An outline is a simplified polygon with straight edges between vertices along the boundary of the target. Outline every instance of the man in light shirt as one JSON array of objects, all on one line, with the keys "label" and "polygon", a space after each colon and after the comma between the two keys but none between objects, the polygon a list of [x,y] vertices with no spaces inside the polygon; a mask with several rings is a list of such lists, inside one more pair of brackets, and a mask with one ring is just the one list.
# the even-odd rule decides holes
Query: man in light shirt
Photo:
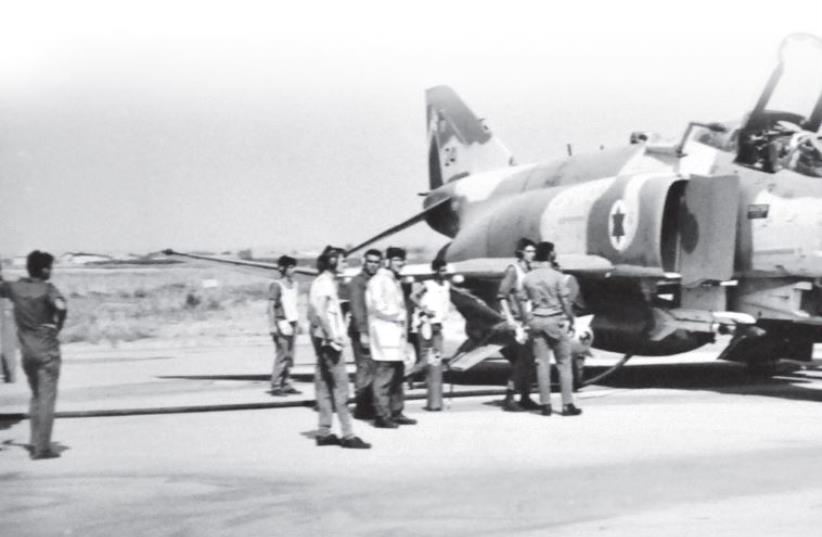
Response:
[{"label": "man in light shirt", "polygon": [[425,410],[432,411],[442,411],[442,391],[443,325],[449,313],[450,307],[450,283],[447,276],[447,263],[442,259],[435,259],[431,265],[434,275],[433,279],[422,282],[412,295],[412,300],[417,306],[423,317],[418,332],[420,340],[421,360],[426,371],[427,399]]},{"label": "man in light shirt", "polygon": [[407,351],[407,341],[408,319],[406,303],[400,280],[400,272],[405,265],[406,253],[402,248],[389,247],[386,252],[387,268],[380,268],[368,282],[366,296],[371,354],[376,366],[373,386],[376,417],[374,425],[379,428],[396,428],[400,425],[413,425],[417,422],[403,414],[404,402],[404,363]]},{"label": "man in light shirt", "polygon": [[[317,359],[315,370],[315,385],[319,419],[319,429],[315,440],[318,446],[340,445],[345,448],[367,449],[372,446],[353,434],[352,420],[347,404],[349,388],[348,376],[342,356],[342,351],[345,340],[345,327],[337,289],[337,271],[341,250],[328,246],[316,261],[319,274],[312,283],[309,292],[309,319],[311,327],[311,336]],[[340,422],[342,439],[331,433],[333,415],[335,411]]]},{"label": "man in light shirt", "polygon": [[275,358],[271,381],[271,394],[277,396],[302,393],[291,384],[290,371],[294,363],[294,344],[299,316],[298,309],[298,284],[293,277],[296,266],[296,258],[284,255],[278,259],[277,266],[281,275],[280,279],[273,281],[269,288],[269,299],[267,313],[269,324],[269,330],[275,345]]}]

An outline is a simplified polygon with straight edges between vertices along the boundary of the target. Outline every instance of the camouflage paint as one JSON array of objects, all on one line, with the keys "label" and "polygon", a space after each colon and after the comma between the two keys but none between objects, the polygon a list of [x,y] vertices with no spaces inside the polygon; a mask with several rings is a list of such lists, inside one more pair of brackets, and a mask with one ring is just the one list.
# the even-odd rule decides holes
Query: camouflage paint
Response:
[{"label": "camouflage paint", "polygon": [[622,176],[616,179],[611,186],[592,206],[587,231],[588,253],[602,256],[616,264],[623,264],[650,267],[662,267],[661,244],[663,216],[669,188],[672,184],[680,179],[678,176],[666,172],[653,174],[648,173],[631,176]]},{"label": "camouflage paint", "polygon": [[[682,149],[669,145],[638,144],[531,165],[513,166],[509,153],[497,150],[502,146],[450,89],[440,87],[429,93],[428,121],[433,163],[452,158],[445,183],[428,194],[426,206],[447,196],[451,203],[427,216],[430,226],[454,239],[440,254],[451,263],[484,258],[513,258],[516,241],[522,236],[555,242],[560,253],[597,256],[617,267],[630,267],[633,277],[583,281],[583,294],[595,299],[596,324],[601,334],[610,333],[612,351],[625,340],[626,328],[617,321],[629,306],[641,322],[628,322],[643,342],[642,354],[661,354],[702,345],[706,340],[687,330],[665,331],[658,319],[674,318],[670,314],[650,315],[655,292],[653,284],[646,293],[643,286],[665,272],[682,272],[681,285],[697,286],[706,280],[740,279],[738,287],[717,290],[715,304],[726,304],[731,310],[760,315],[760,322],[797,322],[822,311],[822,292],[817,292],[810,279],[822,277],[822,178],[807,177],[789,170],[769,173],[734,163],[735,154],[698,142],[692,137]],[[780,302],[787,291],[791,305],[807,310],[791,310]],[[810,327],[783,329],[786,339]],[[477,289],[484,300],[494,294],[492,287]],[[822,340],[822,334],[801,332],[800,338]],[[657,332],[671,334],[658,341],[650,337]]]},{"label": "camouflage paint", "polygon": [[510,152],[491,132],[488,128],[465,104],[449,86],[438,86],[426,90],[426,108],[429,149],[429,180],[431,191],[442,185],[473,174],[506,167],[513,163],[513,158]]}]

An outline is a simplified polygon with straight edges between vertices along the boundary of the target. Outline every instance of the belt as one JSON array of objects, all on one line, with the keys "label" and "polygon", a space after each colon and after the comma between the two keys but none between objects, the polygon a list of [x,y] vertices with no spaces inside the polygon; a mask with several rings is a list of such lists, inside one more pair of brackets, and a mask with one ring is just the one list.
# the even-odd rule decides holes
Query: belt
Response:
[{"label": "belt", "polygon": [[546,318],[549,317],[560,316],[564,314],[561,312],[557,312],[555,313],[532,313],[533,316],[538,317],[542,317]]}]

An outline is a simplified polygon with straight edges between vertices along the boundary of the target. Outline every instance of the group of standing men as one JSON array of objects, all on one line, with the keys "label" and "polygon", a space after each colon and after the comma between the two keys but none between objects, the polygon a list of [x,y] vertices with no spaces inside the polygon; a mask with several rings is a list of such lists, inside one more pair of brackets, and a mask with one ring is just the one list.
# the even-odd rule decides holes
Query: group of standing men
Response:
[{"label": "group of standing men", "polygon": [[[338,289],[337,276],[344,250],[328,246],[317,260],[318,275],[311,284],[309,293],[308,316],[312,341],[317,358],[315,381],[319,426],[316,441],[319,446],[336,445],[349,448],[367,449],[371,446],[353,434],[351,415],[347,407],[348,379],[342,355],[346,332],[351,341],[356,363],[356,404],[354,416],[359,419],[374,419],[374,427],[394,429],[401,425],[414,425],[417,421],[404,415],[404,386],[409,316],[400,276],[406,261],[406,250],[393,247],[387,248],[384,262],[380,250],[370,250],[365,254],[362,272],[352,279],[348,286],[351,316],[347,329]],[[272,395],[284,395],[298,392],[290,383],[289,371],[293,363],[294,336],[297,317],[297,285],[292,276],[297,260],[283,255],[277,262],[282,278],[272,283],[269,295],[269,327],[276,346],[275,366],[272,376]],[[331,433],[332,419],[335,412],[340,422],[342,439]],[[433,316],[433,310],[425,308],[425,312]]]},{"label": "group of standing men", "polygon": [[[346,324],[338,291],[337,275],[345,250],[328,246],[317,259],[318,275],[310,286],[308,314],[312,341],[316,354],[315,384],[319,421],[316,445],[366,449],[371,445],[354,435],[348,406],[348,376],[342,356],[347,326],[356,362],[356,419],[374,419],[374,427],[389,428],[417,423],[403,414],[409,309],[399,276],[406,262],[405,249],[388,247],[384,264],[380,250],[366,251],[362,270],[348,285],[351,315],[350,323]],[[504,351],[513,367],[502,409],[509,411],[540,409],[544,416],[551,416],[550,359],[552,350],[558,366],[562,396],[562,416],[581,415],[573,400],[573,379],[570,335],[575,321],[567,279],[558,269],[553,244],[522,239],[517,244],[517,261],[507,269],[499,289],[500,308],[515,336],[516,343]],[[24,368],[32,393],[30,409],[32,459],[45,459],[60,456],[50,447],[61,358],[58,336],[67,315],[67,302],[50,280],[54,257],[36,250],[27,257],[28,278],[6,283],[0,273],[0,297],[9,298],[13,303]],[[283,255],[277,262],[282,277],[271,284],[268,309],[269,327],[277,350],[271,382],[273,395],[299,394],[290,381],[298,319],[298,286],[293,276],[297,260]],[[436,259],[431,265],[436,277],[419,287],[408,297],[421,315],[419,327],[423,365],[428,367],[429,393],[427,410],[441,410],[441,386],[432,391],[441,372],[442,326],[449,308],[449,287],[445,262]],[[540,405],[530,399],[531,372],[535,368],[539,389]],[[330,432],[334,412],[341,423],[342,439]]]},{"label": "group of standing men", "polygon": [[[353,434],[351,415],[347,407],[348,379],[342,355],[346,332],[350,340],[356,364],[354,419],[373,419],[375,428],[390,428],[417,423],[403,414],[410,309],[419,313],[417,327],[421,360],[418,365],[427,370],[429,394],[426,410],[441,410],[442,326],[450,306],[450,289],[445,261],[435,260],[432,264],[435,278],[420,285],[409,294],[403,292],[400,274],[406,262],[406,253],[402,248],[388,247],[384,260],[381,251],[373,249],[365,253],[361,272],[352,278],[347,288],[351,320],[346,324],[338,292],[337,275],[344,250],[328,246],[317,260],[318,275],[309,292],[309,317],[312,340],[317,357],[315,380],[319,418],[318,445],[340,445],[344,447],[367,448],[371,446]],[[502,409],[508,411],[539,410],[545,417],[552,414],[550,377],[552,352],[556,360],[562,396],[562,416],[576,416],[583,412],[574,405],[571,342],[574,318],[567,277],[558,270],[553,244],[522,238],[517,245],[517,259],[506,271],[499,288],[500,309],[516,339],[503,352],[513,365]],[[293,362],[293,343],[297,317],[297,287],[292,275],[297,260],[284,255],[277,262],[283,277],[270,286],[269,320],[277,351],[272,379],[272,394],[300,393],[290,384],[288,372]],[[535,370],[539,391],[539,404],[530,399],[531,380]],[[335,411],[341,423],[342,439],[331,433],[332,418]]]},{"label": "group of standing men", "polygon": [[[543,416],[552,416],[550,376],[550,362],[552,351],[557,365],[562,397],[562,416],[576,416],[583,412],[574,405],[571,339],[575,320],[570,292],[568,277],[559,271],[553,243],[547,242],[535,243],[527,238],[521,238],[517,244],[516,251],[517,261],[508,267],[500,284],[498,295],[501,310],[509,326],[515,333],[515,343],[502,351],[512,365],[512,372],[508,382],[502,410],[509,411],[540,410]],[[535,368],[540,400],[538,405],[530,398],[531,374]],[[519,401],[514,400],[517,392],[521,395]]]},{"label": "group of standing men", "polygon": [[[450,307],[450,285],[447,279],[446,263],[437,259],[431,264],[435,275],[433,280],[426,281],[407,295],[401,287],[400,273],[405,264],[406,254],[402,248],[387,248],[385,267],[380,268],[383,261],[381,251],[373,249],[365,253],[362,271],[352,279],[348,286],[351,316],[349,330],[356,366],[356,398],[355,417],[359,419],[375,419],[375,426],[381,429],[416,423],[402,414],[404,403],[404,379],[419,370],[426,370],[428,377],[428,402],[424,410],[437,411],[442,409],[441,387],[443,338],[442,327]],[[419,359],[411,370],[406,370],[409,328],[416,333]],[[408,311],[414,311],[415,315],[409,316]]]},{"label": "group of standing men", "polygon": [[[501,310],[517,335],[517,343],[505,351],[513,365],[503,409],[508,410],[541,409],[543,415],[551,415],[550,392],[550,354],[553,349],[559,371],[564,415],[580,415],[573,402],[569,329],[573,328],[574,318],[565,277],[556,269],[553,244],[521,239],[517,247],[518,261],[507,270],[500,287]],[[375,427],[392,428],[417,423],[403,414],[405,366],[409,320],[408,309],[399,274],[407,261],[404,249],[391,247],[386,250],[385,265],[378,249],[366,252],[362,271],[348,285],[352,317],[348,329],[357,366],[355,418],[374,419]],[[66,300],[49,281],[54,259],[48,252],[32,251],[27,258],[28,277],[15,282],[0,281],[0,295],[13,301],[24,367],[31,389],[31,456],[36,459],[56,457],[50,442],[61,359],[57,336],[64,323],[67,311]],[[347,405],[348,377],[342,356],[346,327],[338,291],[337,273],[344,250],[328,246],[316,261],[319,274],[312,283],[309,295],[309,317],[312,341],[317,357],[315,380],[319,418],[318,445],[339,445],[350,448],[370,448],[369,444],[354,435]],[[277,349],[272,380],[273,395],[299,394],[290,382],[298,317],[298,286],[293,277],[296,259],[284,255],[277,261],[282,277],[270,286],[269,327]],[[436,278],[415,290],[409,298],[422,314],[421,333],[423,362],[429,369],[429,410],[440,410],[441,400],[430,388],[439,367],[442,351],[442,324],[448,310],[449,290],[444,262],[435,261],[432,265]],[[535,361],[540,397],[539,407],[529,398],[530,374]],[[342,430],[342,439],[331,433],[332,417],[336,411]],[[522,394],[518,403],[513,399],[516,390]],[[530,344],[523,338],[527,326]]]}]

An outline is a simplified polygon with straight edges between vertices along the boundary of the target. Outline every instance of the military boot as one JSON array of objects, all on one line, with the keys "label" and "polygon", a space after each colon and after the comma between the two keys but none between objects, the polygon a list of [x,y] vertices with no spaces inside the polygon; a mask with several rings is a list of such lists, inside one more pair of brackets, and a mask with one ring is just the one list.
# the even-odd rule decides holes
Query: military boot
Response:
[{"label": "military boot", "polygon": [[507,412],[521,412],[525,410],[516,402],[514,396],[514,390],[507,390],[505,397],[502,404],[502,409]]}]

